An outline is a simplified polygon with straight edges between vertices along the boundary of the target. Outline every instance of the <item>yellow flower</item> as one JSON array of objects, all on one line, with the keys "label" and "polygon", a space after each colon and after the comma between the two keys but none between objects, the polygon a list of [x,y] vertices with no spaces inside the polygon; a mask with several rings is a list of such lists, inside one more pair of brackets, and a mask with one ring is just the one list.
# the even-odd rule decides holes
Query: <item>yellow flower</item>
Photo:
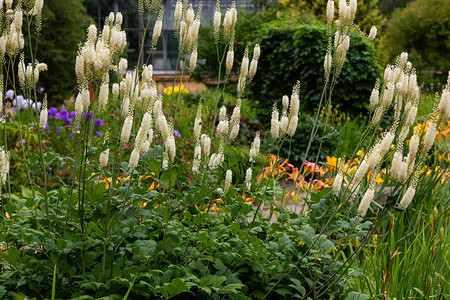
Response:
[{"label": "yellow flower", "polygon": [[180,92],[183,93],[189,93],[189,92],[185,87],[185,85],[180,85],[182,86],[175,86],[175,88],[171,86],[167,87],[163,90],[163,93],[170,96],[170,95],[174,94],[175,95],[179,94]]},{"label": "yellow flower", "polygon": [[375,183],[378,184],[385,182],[384,181],[378,174],[375,180]]},{"label": "yellow flower", "polygon": [[327,156],[326,159],[327,170],[329,168],[330,170],[337,169],[341,162],[341,160],[334,157]]},{"label": "yellow flower", "polygon": [[358,150],[356,154],[356,155],[360,157],[364,157],[365,153],[361,150]]},{"label": "yellow flower", "polygon": [[156,184],[155,186],[155,182],[152,182],[152,183],[148,189],[147,188],[147,192],[156,189],[154,188],[159,188],[160,187],[159,184]]}]

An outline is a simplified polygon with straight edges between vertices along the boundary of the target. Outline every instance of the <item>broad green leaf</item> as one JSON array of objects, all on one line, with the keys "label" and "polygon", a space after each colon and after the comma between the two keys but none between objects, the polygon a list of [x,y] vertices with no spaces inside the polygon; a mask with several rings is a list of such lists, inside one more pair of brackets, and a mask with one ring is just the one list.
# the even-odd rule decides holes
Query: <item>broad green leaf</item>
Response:
[{"label": "broad green leaf", "polygon": [[188,288],[185,283],[182,279],[178,278],[174,278],[171,283],[161,289],[166,289],[168,295],[168,299],[169,298],[173,297],[179,294],[190,290]]},{"label": "broad green leaf", "polygon": [[228,278],[225,276],[207,275],[200,278],[200,284],[204,286],[209,286],[218,287]]},{"label": "broad green leaf", "polygon": [[360,293],[355,291],[352,292],[351,291],[345,299],[346,300],[365,300],[369,299],[369,295]]},{"label": "broad green leaf", "polygon": [[176,183],[177,177],[177,172],[175,168],[173,167],[170,169],[165,171],[161,174],[161,178],[160,178],[164,186],[162,186],[166,189],[169,189],[173,187]]},{"label": "broad green leaf", "polygon": [[287,289],[283,288],[278,288],[280,289],[276,289],[275,292],[283,296],[285,296],[291,294]]},{"label": "broad green leaf", "polygon": [[325,253],[334,248],[334,244],[331,240],[325,239],[321,239],[319,242],[319,246],[318,246],[321,251]]},{"label": "broad green leaf", "polygon": [[288,286],[295,288],[303,297],[306,293],[306,290],[301,284],[300,280],[294,278],[290,278],[290,280],[294,283]]}]

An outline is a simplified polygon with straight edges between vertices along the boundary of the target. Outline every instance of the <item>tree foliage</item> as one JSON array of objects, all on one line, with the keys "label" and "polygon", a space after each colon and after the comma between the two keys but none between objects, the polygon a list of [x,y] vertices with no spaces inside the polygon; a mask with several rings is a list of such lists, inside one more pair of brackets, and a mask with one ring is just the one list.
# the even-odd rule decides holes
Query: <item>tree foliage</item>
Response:
[{"label": "tree foliage", "polygon": [[408,4],[405,8],[396,10],[389,22],[382,47],[383,51],[382,54],[385,61],[390,61],[396,56],[405,51],[409,52],[409,58],[413,64],[419,69],[438,70],[445,72],[450,69],[449,50],[450,52],[450,0],[418,0]]}]

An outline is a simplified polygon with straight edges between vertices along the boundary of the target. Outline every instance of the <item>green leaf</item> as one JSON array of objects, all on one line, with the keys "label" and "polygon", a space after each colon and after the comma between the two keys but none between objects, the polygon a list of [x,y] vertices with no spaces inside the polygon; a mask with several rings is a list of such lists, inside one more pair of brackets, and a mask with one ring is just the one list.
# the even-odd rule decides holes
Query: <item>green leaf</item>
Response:
[{"label": "green leaf", "polygon": [[312,240],[314,236],[314,229],[308,225],[307,225],[303,227],[303,230],[299,231],[299,238],[307,245],[308,245],[312,244]]},{"label": "green leaf", "polygon": [[287,290],[288,289],[281,288],[277,289],[276,288],[275,292],[283,296],[286,296],[287,295],[292,293]]},{"label": "green leaf", "polygon": [[10,292],[15,298],[17,300],[36,300],[36,298],[31,298],[31,299],[29,298],[25,295],[21,293],[18,293]]},{"label": "green leaf", "polygon": [[155,176],[158,177],[159,177],[161,165],[157,160],[149,160],[148,165],[148,167],[149,171],[155,173]]},{"label": "green leaf", "polygon": [[169,189],[173,187],[176,183],[177,177],[177,172],[175,168],[173,166],[172,168],[162,173],[161,178],[160,178],[163,184],[163,186],[165,189]]},{"label": "green leaf", "polygon": [[207,275],[200,278],[200,284],[204,286],[209,286],[218,287],[228,278],[225,276]]},{"label": "green leaf", "polygon": [[9,202],[8,203],[4,205],[4,209],[7,213],[11,215],[16,209],[16,207],[13,203]]},{"label": "green leaf", "polygon": [[22,196],[28,199],[33,199],[33,194],[31,190],[24,186],[22,186],[21,191]]},{"label": "green leaf", "polygon": [[325,253],[334,248],[334,244],[331,240],[325,239],[321,239],[319,242],[319,249],[323,252]]},{"label": "green leaf", "polygon": [[152,240],[138,240],[134,242],[133,247],[133,252],[140,255],[146,259],[148,259],[153,256],[156,250],[156,245],[157,245],[156,241]]},{"label": "green leaf", "polygon": [[7,256],[7,260],[11,265],[15,265],[18,261],[20,256],[20,250],[14,247],[10,247],[9,249],[8,247],[6,258]]},{"label": "green leaf", "polygon": [[174,278],[171,283],[166,286],[165,286],[160,289],[165,289],[167,292],[168,298],[174,297],[175,296],[179,294],[190,290],[188,288],[185,283],[182,279],[178,278]]},{"label": "green leaf", "polygon": [[369,295],[360,293],[355,291],[352,292],[351,291],[345,299],[346,300],[365,300],[369,299]]},{"label": "green leaf", "polygon": [[306,289],[302,286],[300,281],[298,279],[294,278],[290,278],[290,280],[294,283],[288,286],[295,288],[303,297],[306,293]]},{"label": "green leaf", "polygon": [[223,291],[237,293],[239,289],[243,288],[246,285],[235,283],[233,284],[229,284],[220,290],[222,290]]},{"label": "green leaf", "polygon": [[412,288],[417,292],[423,297],[425,297],[425,295],[422,291],[415,287]]},{"label": "green leaf", "polygon": [[4,286],[0,286],[0,299],[2,299],[7,292],[6,288]]},{"label": "green leaf", "polygon": [[95,290],[95,291],[99,289],[103,284],[100,282],[85,282],[80,285],[80,287],[86,289]]}]

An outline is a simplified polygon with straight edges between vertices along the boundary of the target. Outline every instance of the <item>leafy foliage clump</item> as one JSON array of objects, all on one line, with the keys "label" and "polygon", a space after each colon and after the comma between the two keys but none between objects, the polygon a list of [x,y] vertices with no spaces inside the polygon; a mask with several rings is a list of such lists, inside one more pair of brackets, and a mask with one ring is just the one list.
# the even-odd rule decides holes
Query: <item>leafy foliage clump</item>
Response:
[{"label": "leafy foliage clump", "polygon": [[450,67],[450,61],[447,56],[450,50],[450,24],[449,20],[450,12],[450,0],[419,0],[408,4],[405,8],[396,10],[389,21],[387,30],[382,45],[383,49],[384,59],[386,62],[391,60],[402,52],[407,51],[411,62],[419,69],[423,69],[446,72]]}]

